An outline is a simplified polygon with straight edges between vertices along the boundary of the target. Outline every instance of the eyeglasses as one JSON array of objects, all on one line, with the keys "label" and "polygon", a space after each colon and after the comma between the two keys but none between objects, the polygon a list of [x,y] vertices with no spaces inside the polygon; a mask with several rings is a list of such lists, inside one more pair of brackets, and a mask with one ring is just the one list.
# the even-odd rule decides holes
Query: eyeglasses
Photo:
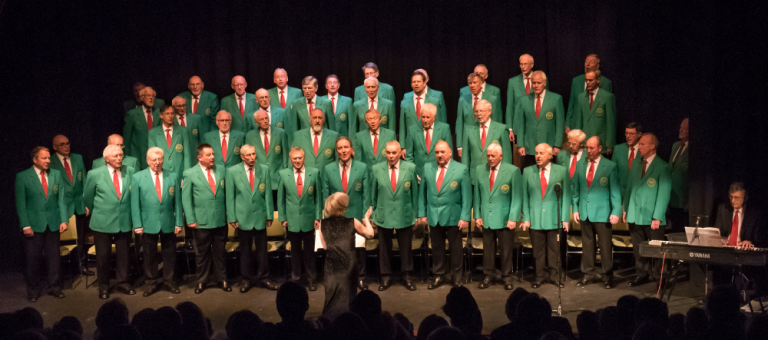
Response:
[{"label": "eyeglasses", "polygon": [[743,200],[744,198],[745,197],[737,196],[729,195],[729,198],[732,200]]}]

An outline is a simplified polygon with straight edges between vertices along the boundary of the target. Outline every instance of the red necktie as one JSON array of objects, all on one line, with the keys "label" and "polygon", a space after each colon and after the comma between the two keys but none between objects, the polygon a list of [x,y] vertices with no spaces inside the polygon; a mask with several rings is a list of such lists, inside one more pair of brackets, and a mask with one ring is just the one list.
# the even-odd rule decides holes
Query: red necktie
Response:
[{"label": "red necktie", "polygon": [[182,126],[186,127],[184,115],[180,115],[182,116],[179,116],[181,125]]},{"label": "red necktie", "polygon": [[286,105],[285,101],[284,92],[283,90],[280,90],[280,102],[281,108],[285,109],[285,105]]},{"label": "red necktie", "polygon": [[590,109],[592,108],[594,97],[594,92],[592,91],[589,92],[590,105]]},{"label": "red necktie", "polygon": [[196,114],[198,107],[198,103],[199,101],[198,96],[192,96],[194,97],[193,102],[193,114]]},{"label": "red necktie", "polygon": [[225,134],[222,138],[221,149],[222,147],[222,155],[223,161],[225,161],[226,163],[227,157],[227,145],[226,136]]},{"label": "red necktie", "polygon": [[156,172],[155,185],[156,192],[158,197],[159,201],[162,201],[162,190],[160,181],[159,177],[159,173]]},{"label": "red necktie", "polygon": [[577,155],[573,155],[572,160],[569,171],[569,178],[572,178],[574,173],[575,173],[577,162]]},{"label": "red necktie", "polygon": [[486,137],[487,135],[486,130],[486,126],[484,123],[481,127],[482,131],[481,136],[481,140],[482,148],[485,148],[486,142]]},{"label": "red necktie", "polygon": [[395,166],[390,166],[391,168],[391,179],[390,177],[393,194],[395,192],[396,188],[397,181],[396,174],[396,170]]},{"label": "red necktie", "polygon": [[373,147],[374,158],[377,157],[378,142],[378,138],[376,133],[373,133],[374,138]]},{"label": "red necktie", "polygon": [[540,179],[540,183],[542,191],[542,199],[544,199],[547,187],[547,181],[545,175],[546,168],[542,168],[541,171]]},{"label": "red necktie", "polygon": [[729,246],[735,246],[737,245],[739,230],[739,213],[740,209],[737,209],[735,212],[732,224],[732,228],[731,232],[729,236]]},{"label": "red necktie", "polygon": [[588,172],[587,180],[588,188],[592,186],[591,185],[593,179],[595,162],[594,161],[590,161],[591,164],[590,165]]},{"label": "red necktie", "polygon": [[335,97],[331,97],[332,105],[333,113],[335,114],[336,109],[335,106]]},{"label": "red necktie", "polygon": [[416,105],[416,109],[417,119],[420,120],[420,116],[421,106],[420,101],[421,97],[419,96],[418,95]]},{"label": "red necktie", "polygon": [[46,196],[48,196],[48,185],[44,171],[41,171],[40,173],[42,184],[42,186]]},{"label": "red necktie", "polygon": [[269,149],[269,141],[266,131],[264,134],[264,145],[265,155],[268,155]]},{"label": "red necktie", "polygon": [[641,173],[641,178],[643,178],[646,172],[646,169],[648,164],[647,160],[644,160],[643,164],[642,175]]},{"label": "red necktie", "polygon": [[170,133],[170,129],[166,129],[166,136],[167,144],[170,151],[171,145],[171,141],[172,139]]},{"label": "red necktie", "polygon": [[314,109],[313,102],[311,101],[308,102],[309,108],[309,110],[310,116],[313,109]]},{"label": "red necktie", "polygon": [[64,157],[64,168],[69,178],[71,183],[73,182],[73,178],[71,168],[67,157]]},{"label": "red necktie", "polygon": [[425,138],[426,150],[428,154],[430,151],[431,139],[430,128],[425,128],[425,134],[426,134]]},{"label": "red necktie", "polygon": [[629,162],[628,166],[630,166],[627,168],[631,170],[633,159],[634,161],[635,155],[635,149],[632,147],[630,147],[630,152],[628,162]]},{"label": "red necktie", "polygon": [[371,102],[370,109],[375,109],[374,104],[375,101],[372,99],[370,99],[370,104]]},{"label": "red necktie", "polygon": [[251,191],[253,191],[254,181],[254,176],[253,167],[249,167],[248,173],[249,177],[249,180]]},{"label": "red necktie", "polygon": [[474,98],[473,107],[473,111],[474,109],[474,108],[477,103],[479,98],[477,97],[479,96],[475,96]]},{"label": "red necktie", "polygon": [[526,94],[529,95],[530,93],[530,77],[526,77],[525,79],[526,81],[525,86]]},{"label": "red necktie", "polygon": [[440,168],[440,172],[438,176],[436,185],[438,193],[439,193],[443,182],[445,171],[445,166],[441,166]]},{"label": "red necktie", "polygon": [[491,170],[489,181],[489,191],[492,192],[494,184],[495,179],[495,175],[496,167],[492,167]]},{"label": "red necktie", "polygon": [[540,96],[537,96],[535,106],[536,118],[539,119],[541,107],[541,100]]},{"label": "red necktie", "polygon": [[151,130],[153,126],[153,121],[152,110],[149,108],[147,108],[146,111],[147,118],[147,122],[148,130]]},{"label": "red necktie", "polygon": [[119,179],[118,176],[116,168],[113,172],[113,183],[115,188],[116,194],[117,192],[118,199],[121,199],[121,195]]},{"label": "red necktie", "polygon": [[315,157],[317,157],[319,146],[319,141],[318,136],[316,133],[314,136],[314,140],[313,145],[314,153]]},{"label": "red necktie", "polygon": [[244,112],[243,99],[241,95],[240,97],[238,97],[240,113],[241,113],[241,119],[244,118]]},{"label": "red necktie", "polygon": [[301,170],[297,170],[296,172],[297,172],[296,186],[297,188],[298,196],[300,199],[302,194],[303,188],[303,183],[301,175]]},{"label": "red necktie", "polygon": [[342,169],[341,180],[343,191],[344,192],[346,193],[347,189],[347,173],[346,168],[347,164],[348,163],[344,162],[342,164]]},{"label": "red necktie", "polygon": [[207,169],[208,173],[208,181],[212,191],[215,196],[216,193],[216,185],[211,173],[212,172],[211,168],[209,168]]}]

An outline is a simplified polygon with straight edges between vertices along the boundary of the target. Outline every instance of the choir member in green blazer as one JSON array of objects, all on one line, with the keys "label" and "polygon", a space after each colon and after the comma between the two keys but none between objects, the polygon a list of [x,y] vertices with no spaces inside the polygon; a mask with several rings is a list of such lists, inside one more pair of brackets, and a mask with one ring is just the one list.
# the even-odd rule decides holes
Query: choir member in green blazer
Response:
[{"label": "choir member in green blazer", "polygon": [[[177,96],[172,101],[175,114],[174,125],[186,128],[187,138],[189,144],[187,150],[192,153],[196,152],[197,145],[203,142],[202,140],[206,132],[202,130],[201,124],[201,120],[208,120],[207,116],[194,114],[186,112],[186,101],[184,98]],[[195,165],[197,160],[195,156],[190,156],[190,166]],[[215,114],[212,115],[215,120]],[[182,175],[179,172],[179,177]]]},{"label": "choir member in green blazer", "polygon": [[328,92],[326,97],[331,103],[332,111],[326,113],[327,119],[330,129],[337,132],[339,136],[352,137],[349,131],[349,129],[353,116],[351,115],[352,111],[352,99],[349,97],[343,96],[338,93],[340,82],[338,78],[334,73],[326,77],[325,86]]},{"label": "choir member in green blazer", "polygon": [[[327,164],[321,176],[322,180],[323,202],[335,193],[342,192],[348,196],[348,205],[345,213],[346,217],[361,220],[371,208],[370,197],[370,190],[369,169],[365,163],[357,160],[352,160],[353,151],[351,139],[340,135],[336,143],[336,151],[339,161]],[[355,245],[358,268],[358,287],[362,290],[367,290],[366,277],[366,257],[365,238],[360,235],[355,235]]]},{"label": "choir member in green blazer", "polygon": [[[434,289],[440,286],[445,280],[444,276],[448,273],[452,283],[456,286],[462,286],[463,261],[462,230],[468,228],[473,204],[472,198],[473,192],[468,169],[465,165],[457,162],[451,162],[452,152],[450,145],[446,141],[441,141],[436,144],[434,153],[436,161],[427,163],[424,167],[419,187],[418,216],[422,225],[428,224],[433,254],[432,277],[427,289]],[[445,260],[445,245],[447,239],[450,251],[450,269],[448,269]]]},{"label": "choir member in green blazer", "polygon": [[[181,181],[178,175],[172,171],[165,171],[164,166],[165,161],[164,150],[158,147],[150,147],[147,153],[148,168],[134,174],[131,184],[131,213],[134,231],[141,240],[144,257],[144,273],[149,287],[143,294],[144,298],[152,295],[162,287],[178,295],[180,291],[174,280],[176,257],[176,236],[181,230],[183,225]],[[158,276],[158,265],[157,261],[158,243],[161,244],[162,261],[163,265],[162,278]]]},{"label": "choir member in green blazer", "polygon": [[367,164],[369,170],[371,172],[373,165],[387,161],[385,149],[388,142],[396,140],[395,132],[391,130],[381,127],[381,115],[376,109],[370,109],[365,113],[367,129],[359,131],[352,140],[354,150],[357,150],[355,154],[355,158]]},{"label": "choir member in green blazer", "polygon": [[[379,68],[374,62],[367,62],[362,68],[364,75],[364,79],[367,81],[370,77],[377,79],[377,84],[380,91],[379,97],[394,103],[396,99],[393,88],[391,85],[378,81],[379,73]],[[370,96],[365,84],[359,86],[355,89],[353,101],[355,103]],[[390,129],[394,131],[394,126]],[[395,113],[393,107],[393,115]]]},{"label": "choir member in green blazer", "polygon": [[561,150],[557,155],[557,164],[566,168],[570,179],[573,178],[579,164],[585,163],[587,158],[583,146],[587,136],[580,130],[574,129],[567,133],[568,143],[568,150]]},{"label": "choir member in green blazer", "polygon": [[411,80],[411,85],[414,91],[406,93],[400,104],[400,113],[399,142],[405,146],[408,133],[408,128],[419,123],[421,116],[422,109],[425,105],[429,104],[436,107],[435,120],[439,122],[447,123],[447,117],[444,98],[442,92],[427,88],[427,77],[425,73],[418,70],[413,73]]},{"label": "choir member in green blazer", "polygon": [[[535,280],[532,284],[532,288],[539,288],[543,282],[549,282],[563,287],[563,280],[565,275],[558,277],[558,267],[560,252],[560,244],[558,240],[565,236],[560,233],[559,225],[562,221],[564,231],[568,232],[571,209],[570,208],[571,195],[570,182],[566,168],[551,163],[552,153],[552,147],[544,142],[535,147],[536,157],[536,165],[525,168],[523,172],[523,222],[521,226],[524,231],[529,228],[535,262],[536,272]],[[558,199],[557,194],[558,189],[562,191],[562,196]],[[562,203],[557,202],[562,199]]]},{"label": "choir member in green blazer", "polygon": [[[519,57],[519,63],[521,74],[518,75],[509,79],[507,91],[506,118],[506,124],[512,133],[513,132],[515,117],[515,110],[522,97],[528,96],[533,93],[532,80],[532,70],[534,66],[534,58],[528,54],[524,54]],[[549,90],[548,84],[545,85],[545,89]]]},{"label": "choir member in green blazer", "polygon": [[587,137],[598,136],[604,141],[605,145],[604,151],[607,155],[611,155],[616,144],[616,107],[614,95],[608,91],[599,89],[598,86],[601,80],[601,72],[597,70],[586,73],[586,81],[587,87],[585,93],[579,94],[576,104],[572,113],[574,115],[567,128],[572,129],[579,129],[583,130]]},{"label": "choir member in green blazer", "polygon": [[[600,64],[600,60],[597,54],[591,54],[586,57],[584,66],[585,68],[585,74],[580,75],[573,78],[571,87],[571,91],[568,106],[566,126],[571,127],[573,122],[574,114],[577,107],[577,98],[586,91],[587,86],[586,81],[586,73],[599,70]],[[613,94],[612,81],[606,77],[601,76],[601,80],[599,85],[599,89],[604,90]]]},{"label": "choir member in green blazer", "polygon": [[437,109],[435,105],[428,103],[422,108],[420,120],[418,121],[409,128],[410,133],[406,139],[405,148],[405,160],[416,165],[417,176],[423,177],[423,170],[425,163],[435,163],[435,150],[436,144],[440,141],[446,141],[452,150],[452,139],[449,125],[445,123],[437,122],[435,118]]},{"label": "choir member in green blazer", "polygon": [[182,177],[183,171],[191,166],[192,151],[189,140],[189,133],[186,127],[175,124],[174,119],[176,115],[173,107],[165,105],[161,108],[160,118],[163,123],[149,131],[148,140],[149,147],[159,147],[163,152],[164,161],[162,165],[164,169],[175,174],[178,177]]},{"label": "choir member in green blazer", "polygon": [[515,123],[513,123],[514,131],[517,136],[518,152],[523,158],[524,167],[535,163],[535,149],[537,145],[544,143],[554,147],[554,154],[559,153],[564,131],[564,114],[562,97],[558,94],[546,90],[547,78],[545,73],[541,71],[534,71],[532,76],[533,96],[521,97],[514,115]]},{"label": "choir member in green blazer", "polygon": [[99,299],[109,299],[111,265],[112,243],[115,243],[117,290],[127,295],[135,294],[128,281],[128,269],[129,249],[132,237],[131,204],[131,184],[135,169],[122,164],[123,156],[122,148],[116,145],[108,145],[103,152],[103,156],[106,161],[106,166],[90,171],[86,180],[83,193],[83,198],[87,215],[91,214],[90,229],[93,230],[97,265],[97,275],[99,283]]},{"label": "choir member in green blazer", "polygon": [[305,166],[311,168],[316,168],[322,175],[325,165],[336,161],[335,145],[338,134],[334,131],[330,130],[325,127],[323,110],[315,109],[311,111],[311,127],[298,131],[294,135],[292,146],[297,146],[302,148],[305,152]]},{"label": "choir member in green blazer", "polygon": [[515,237],[515,229],[520,218],[523,199],[523,189],[520,169],[508,162],[503,162],[503,148],[497,144],[490,144],[486,154],[487,162],[477,166],[476,171],[478,178],[474,188],[474,204],[475,224],[482,230],[483,240],[483,256],[484,278],[478,287],[482,289],[490,287],[496,274],[495,264],[497,241],[501,256],[501,272],[505,290],[513,289],[512,276],[513,265],[512,256]]},{"label": "choir member in green blazer", "polygon": [[[248,122],[252,116],[254,112],[258,109],[258,105],[256,104],[254,95],[246,92],[247,83],[244,77],[238,75],[232,78],[231,83],[231,87],[236,93],[223,98],[220,105],[220,110],[226,111],[231,114],[231,129],[240,131],[244,134],[249,131],[250,126]],[[210,126],[210,131],[215,130],[215,126]],[[218,110],[216,119],[218,119]]]},{"label": "choir member in green blazer", "polygon": [[381,280],[378,291],[386,290],[391,284],[392,240],[395,229],[400,252],[402,277],[406,288],[411,291],[416,289],[412,276],[413,268],[413,261],[411,245],[413,230],[418,211],[418,180],[414,164],[400,160],[401,154],[401,148],[398,142],[394,140],[386,144],[386,163],[379,163],[373,166],[371,177],[371,202],[373,206],[374,218],[373,222],[379,227],[379,259]]},{"label": "choir member in green blazer", "polygon": [[195,240],[197,283],[195,294],[200,294],[205,290],[208,283],[216,283],[218,287],[227,292],[231,292],[231,287],[226,280],[225,246],[228,233],[226,210],[226,191],[225,182],[226,169],[222,166],[216,165],[214,148],[208,144],[200,144],[197,149],[198,165],[184,171],[182,185],[182,200],[187,226],[194,229],[193,234]]},{"label": "choir member in green blazer", "polygon": [[650,265],[650,259],[639,255],[639,246],[642,242],[652,240],[663,240],[666,221],[665,216],[670,199],[671,185],[671,173],[669,165],[656,154],[658,143],[657,137],[651,133],[645,133],[639,140],[639,151],[643,157],[642,162],[635,161],[629,173],[628,184],[623,197],[623,220],[628,223],[634,250],[637,278],[629,283],[630,286],[638,286],[649,282],[660,275],[661,261],[657,261],[651,270]]},{"label": "choir member in green blazer", "polygon": [[[474,68],[473,72],[481,76],[481,92],[490,95],[492,95],[497,98],[501,98],[500,89],[493,85],[487,83],[487,79],[489,75],[487,67],[483,64],[479,64]],[[460,97],[464,97],[470,95],[471,91],[470,86],[465,86],[460,89]],[[497,121],[501,122],[501,118]]]},{"label": "choir member in green blazer", "polygon": [[321,182],[318,169],[305,167],[304,163],[305,153],[301,147],[292,147],[289,154],[292,166],[279,172],[278,195],[278,216],[283,227],[287,228],[288,238],[290,242],[291,262],[291,276],[294,281],[301,281],[303,268],[305,270],[308,283],[308,289],[314,292],[316,288],[315,229],[319,228],[319,222],[322,218],[322,193]]},{"label": "choir member in green blazer", "polygon": [[270,106],[274,108],[279,108],[284,110],[288,109],[289,104],[295,99],[300,98],[302,94],[301,90],[287,85],[288,77],[286,70],[277,67],[273,74],[273,81],[276,86],[268,90],[270,98]]},{"label": "choir member in green blazer", "polygon": [[[125,152],[124,138],[118,134],[113,134],[108,137],[108,145],[116,145],[120,147]],[[136,158],[130,156],[124,155],[122,164],[129,167],[136,169],[138,162]],[[92,163],[91,171],[103,166],[105,166],[106,162],[104,158],[100,157],[101,158],[94,159]]]},{"label": "choir member in green blazer", "polygon": [[[322,111],[324,116],[327,113],[332,111],[331,101],[324,97],[317,96],[318,82],[316,78],[312,76],[307,76],[302,81],[302,90],[303,96],[293,100],[290,104],[289,108],[286,110],[284,119],[285,129],[289,136],[289,141],[291,144],[294,133],[300,130],[307,129],[312,125],[311,120],[311,115],[313,110],[318,109]],[[324,127],[329,128],[328,120],[324,120]]]},{"label": "choir member in green blazer", "polygon": [[[36,147],[31,153],[33,167],[18,173],[15,180],[15,194],[17,215],[24,235],[24,248],[26,261],[25,276],[27,283],[27,297],[30,302],[36,302],[41,293],[46,293],[58,298],[64,298],[60,285],[60,255],[59,251],[60,233],[66,231],[69,219],[65,197],[64,183],[58,170],[50,169],[50,153],[48,149],[43,147]],[[47,282],[42,288],[39,283],[41,277],[39,270],[43,257],[43,252],[46,262]]]},{"label": "choir member in green blazer", "polygon": [[86,234],[88,230],[87,220],[85,214],[85,207],[83,203],[83,188],[87,173],[82,158],[80,154],[72,153],[69,139],[63,135],[56,135],[53,140],[53,147],[56,157],[51,157],[50,167],[60,172],[63,184],[61,188],[64,192],[65,202],[67,204],[66,215],[70,216],[74,215],[76,224],[77,234],[77,253],[80,273],[87,276],[94,275],[93,271],[87,270],[87,254],[85,246]]},{"label": "choir member in green blazer", "polygon": [[478,124],[466,125],[461,144],[464,151],[461,157],[461,162],[470,169],[470,175],[473,185],[477,185],[478,178],[476,174],[476,169],[487,161],[487,147],[492,144],[497,144],[501,146],[502,150],[503,163],[511,163],[512,153],[506,127],[502,123],[493,121],[491,117],[492,107],[491,103],[483,99],[478,102],[475,106],[475,116]]},{"label": "choir member in green blazer", "polygon": [[689,221],[688,208],[688,194],[689,190],[688,179],[688,146],[689,142],[688,123],[688,118],[685,118],[680,125],[679,136],[680,140],[674,143],[672,148],[670,162],[672,187],[671,191],[669,209],[669,214],[672,225],[672,229],[676,232],[684,232],[684,226],[688,225]]},{"label": "choir member in green blazer", "polygon": [[[572,193],[572,208],[574,221],[580,224],[582,232],[583,250],[581,262],[581,270],[584,275],[576,286],[583,287],[598,279],[598,274],[602,275],[604,288],[609,289],[613,288],[612,226],[618,222],[621,211],[621,189],[616,164],[610,160],[601,156],[602,148],[600,137],[594,135],[586,142],[586,154],[588,162],[583,162],[578,165],[576,172],[571,179]],[[602,272],[598,272],[595,268],[596,245],[598,241],[601,251]]]},{"label": "choir member in green blazer", "polygon": [[[284,122],[285,110],[278,106],[274,106],[270,105],[270,93],[266,89],[260,88],[255,94],[257,105],[258,103],[258,109],[266,112],[270,121],[271,126],[276,128],[285,129]],[[249,131],[257,128],[257,124],[252,124]]]},{"label": "choir member in green blazer", "polygon": [[[471,73],[468,78],[470,93],[460,97],[458,106],[456,127],[457,142],[463,139],[463,134],[466,127],[475,125],[476,121],[475,112],[475,107],[480,100],[486,100],[492,105],[491,119],[496,122],[501,123],[503,116],[501,112],[502,108],[501,104],[500,97],[493,95],[489,92],[482,92],[482,76],[476,73]],[[462,157],[462,151],[460,147],[458,156]]]},{"label": "choir member in green blazer", "polygon": [[[127,112],[138,107],[141,107],[143,104],[140,94],[140,90],[146,87],[146,85],[140,82],[138,82],[133,85],[133,92],[134,98],[129,100],[124,101],[123,105],[124,107],[124,112],[128,113]],[[158,109],[165,103],[161,98],[156,98],[154,102],[154,107]]]},{"label": "choir member in green blazer", "polygon": [[[204,142],[212,146],[215,156],[216,165],[224,168],[241,163],[240,154],[240,147],[244,144],[245,133],[237,130],[231,129],[231,115],[226,111],[221,110],[217,115],[217,122],[218,130],[208,132],[204,137]],[[254,115],[252,113],[250,117]]]},{"label": "choir member in green blazer", "polygon": [[267,166],[268,170],[268,177],[271,182],[273,203],[277,201],[277,192],[279,177],[279,171],[288,167],[289,165],[287,138],[283,129],[275,127],[270,122],[269,114],[263,110],[259,110],[254,115],[256,129],[249,131],[245,138],[245,143],[254,146],[256,153],[261,165]]},{"label": "choir member in green blazer", "polygon": [[201,134],[205,134],[215,128],[215,122],[216,114],[220,109],[219,97],[215,94],[204,90],[204,83],[199,76],[194,75],[188,81],[188,91],[179,94],[178,96],[184,99],[187,104],[185,108],[185,113],[199,117],[200,122]]},{"label": "choir member in green blazer", "polygon": [[124,137],[128,155],[137,159],[137,171],[146,168],[146,160],[144,156],[148,148],[148,132],[153,128],[160,125],[159,112],[158,108],[153,107],[155,98],[155,91],[150,87],[146,87],[141,90],[141,95],[145,105],[131,110],[126,114],[122,136]]},{"label": "choir member in green blazer", "polygon": [[354,102],[352,110],[355,117],[350,123],[350,134],[354,135],[358,132],[363,130],[365,126],[366,120],[365,114],[370,109],[376,109],[380,114],[383,127],[392,131],[396,131],[396,120],[394,103],[388,99],[378,95],[379,89],[379,83],[376,78],[371,77],[365,80],[365,89],[367,96]]},{"label": "choir member in green blazer", "polygon": [[[272,187],[268,167],[257,160],[257,154],[254,146],[245,143],[241,149],[240,155],[244,163],[234,165],[227,169],[225,178],[226,194],[227,220],[230,226],[239,230],[240,270],[242,278],[240,292],[245,294],[254,284],[275,291],[280,286],[269,278],[270,271],[267,254],[268,247],[267,238],[267,227],[272,224],[274,208],[272,197]],[[254,261],[258,267],[256,275],[252,274]]]},{"label": "choir member in green blazer", "polygon": [[642,156],[639,152],[638,147],[639,147],[638,142],[643,133],[642,126],[638,123],[632,122],[627,125],[624,134],[627,142],[622,144],[616,145],[612,159],[617,165],[619,178],[622,189],[622,195],[625,193],[628,181],[629,170],[631,169],[633,162],[637,160],[642,162]]}]

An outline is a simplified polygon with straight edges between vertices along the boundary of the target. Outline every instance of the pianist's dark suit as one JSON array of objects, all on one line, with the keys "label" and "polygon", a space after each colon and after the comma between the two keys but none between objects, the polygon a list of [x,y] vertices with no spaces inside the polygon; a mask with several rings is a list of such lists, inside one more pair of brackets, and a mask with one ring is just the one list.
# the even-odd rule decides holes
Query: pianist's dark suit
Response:
[{"label": "pianist's dark suit", "polygon": [[[744,215],[740,231],[740,239],[750,241],[757,247],[764,248],[768,247],[768,234],[764,228],[760,226],[761,216],[760,212],[756,206],[750,206],[748,210],[745,204]],[[719,204],[718,211],[714,227],[719,228],[722,237],[729,237],[732,229],[733,215],[733,208],[728,204]]]}]

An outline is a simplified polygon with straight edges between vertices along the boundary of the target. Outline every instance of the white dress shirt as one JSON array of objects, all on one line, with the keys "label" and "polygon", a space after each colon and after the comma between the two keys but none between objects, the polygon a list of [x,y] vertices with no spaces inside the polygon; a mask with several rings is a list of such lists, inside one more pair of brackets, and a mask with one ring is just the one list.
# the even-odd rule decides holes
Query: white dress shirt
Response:
[{"label": "white dress shirt", "polygon": [[[396,185],[398,184],[397,180],[399,179],[399,169],[400,162],[399,158],[397,162],[395,165],[395,169]],[[388,177],[392,178],[391,177],[391,172],[392,170],[388,162],[387,165],[387,171]]]},{"label": "white dress shirt", "polygon": [[429,134],[431,138],[432,137],[434,132],[434,121],[433,123],[429,128],[429,129],[424,128],[424,140],[426,141],[427,134]]},{"label": "white dress shirt", "polygon": [[[745,207],[743,205],[742,207],[738,212],[738,218],[737,239],[737,243],[742,241],[741,236],[741,229],[743,220],[744,212]],[[731,217],[731,221],[732,223],[734,217],[736,216],[737,212],[735,209]]]},{"label": "white dress shirt", "polygon": [[632,154],[636,155],[634,157],[635,159],[639,157],[640,157],[639,152],[639,143],[637,143],[633,146],[629,146],[628,144],[628,151],[627,155],[628,159],[631,154]]},{"label": "white dress shirt", "polygon": [[190,92],[191,100],[190,106],[192,114],[197,114],[197,112],[193,112],[193,111],[195,107],[195,102],[197,102],[199,107],[199,100],[202,95],[202,91],[195,99],[195,95]]},{"label": "white dress shirt", "polygon": [[310,135],[311,139],[310,141],[314,146],[314,139],[316,135],[318,138],[318,150],[319,148],[319,147],[322,143],[322,139],[323,131],[324,129],[317,133],[315,133],[315,131],[310,128]]},{"label": "white dress shirt", "polygon": [[[599,155],[595,161],[594,159],[594,163],[593,176],[595,172],[596,174],[599,164],[599,163],[602,157],[600,156]],[[585,175],[586,173],[586,178],[589,178],[589,168],[591,165],[592,160],[587,159],[587,165]]]},{"label": "white dress shirt", "polygon": [[344,169],[346,169],[347,181],[349,180],[349,174],[351,170],[352,161],[351,157],[347,162],[345,167],[344,168],[343,163],[340,159],[338,163],[340,174],[340,178],[343,180]]},{"label": "white dress shirt", "polygon": [[260,139],[262,143],[263,145],[265,136],[268,142],[269,141],[271,146],[271,125],[266,131],[259,129],[260,133]]},{"label": "white dress shirt", "polygon": [[[208,173],[208,168],[207,168],[201,164],[200,163],[200,168],[201,168],[206,179],[207,180],[209,172]],[[216,180],[214,171],[210,171],[211,178],[212,178],[214,183],[216,183]]]},{"label": "white dress shirt", "polygon": [[114,174],[116,170],[119,184],[119,189],[122,194],[123,183],[122,182],[121,171],[122,170],[113,168],[110,164],[105,165],[107,166],[109,172],[109,176],[110,182],[113,182]]},{"label": "white dress shirt", "polygon": [[[173,137],[173,126],[172,124],[169,128],[167,125],[166,127],[164,123],[162,125],[163,132],[163,136],[166,136],[167,133],[170,134],[171,138]],[[169,130],[171,131],[166,131]]]},{"label": "white dress shirt", "polygon": [[381,130],[380,126],[378,129],[374,131],[368,130],[370,135],[371,140],[371,144],[373,147],[374,137],[375,139],[374,133],[375,131],[376,137],[377,135],[380,139],[380,128]]},{"label": "white dress shirt", "polygon": [[499,163],[495,168],[495,172],[492,167],[489,176],[489,180],[492,179],[495,181],[496,178],[498,174],[498,171],[500,167],[501,163]]},{"label": "white dress shirt", "polygon": [[152,115],[153,121],[153,125],[154,123],[154,114],[153,116],[154,109],[151,107],[143,106],[142,104],[143,115],[146,122],[148,123],[148,116],[147,109],[151,110],[150,111],[150,115]]},{"label": "white dress shirt", "polygon": [[339,97],[338,93],[334,95],[328,94],[328,98],[332,103],[332,108],[334,115],[336,112],[336,107],[338,104],[338,97]]},{"label": "white dress shirt", "polygon": [[367,108],[370,108],[372,101],[374,109],[378,110],[378,94],[376,97],[372,98],[368,97],[367,104]]},{"label": "white dress shirt", "polygon": [[307,110],[307,111],[311,118],[311,112],[309,102],[311,101],[312,102],[312,106],[313,108],[317,108],[317,95],[316,95],[312,97],[310,101],[308,101],[307,102],[305,98],[305,103]]},{"label": "white dress shirt", "polygon": [[[545,90],[544,89],[540,95],[540,99],[542,107],[543,105],[546,93],[547,92],[546,89]],[[535,114],[536,97],[535,92],[534,94],[534,98],[533,104],[534,102],[534,112]]]},{"label": "white dress shirt", "polygon": [[650,166],[652,161],[655,159],[656,155],[655,152],[654,154],[644,159],[645,163],[645,172]]},{"label": "white dress shirt", "polygon": [[246,180],[250,182],[250,178],[249,169],[254,168],[253,170],[254,172],[254,182],[256,182],[255,175],[255,168],[256,164],[252,167],[243,162],[242,164],[243,164],[245,172]]},{"label": "white dress shirt", "polygon": [[[593,102],[595,97],[596,99],[596,95],[599,90],[599,87],[595,89],[591,96],[591,99]],[[588,94],[588,92],[585,86],[585,92],[587,92]]]},{"label": "white dress shirt", "polygon": [[230,139],[229,135],[231,131],[228,131],[225,133],[220,130],[219,131],[219,141],[221,146],[221,141],[224,139],[226,139],[227,143],[227,145],[228,147],[230,142],[229,137]]},{"label": "white dress shirt", "polygon": [[481,94],[485,92],[486,88],[486,86],[487,82],[484,81],[481,87]]},{"label": "white dress shirt", "polygon": [[533,88],[532,83],[532,72],[531,72],[527,75],[521,73],[523,85],[523,89],[525,89],[526,84],[526,80],[527,81],[532,92]]},{"label": "white dress shirt", "polygon": [[[301,177],[302,186],[306,184],[305,180],[305,176],[306,172],[305,166],[302,165],[301,169],[299,169],[297,170],[294,166],[293,171],[294,169],[294,177],[295,183],[298,183],[298,176],[302,176]],[[297,171],[300,171],[300,175],[299,173]]]},{"label": "white dress shirt", "polygon": [[414,92],[413,100],[414,108],[418,107],[418,103],[420,102],[422,109],[425,103],[425,99],[427,94],[427,90],[425,87],[425,89],[420,96]]},{"label": "white dress shirt", "polygon": [[[485,124],[481,125],[480,124],[478,128],[480,140],[481,138],[482,140],[483,126],[485,126],[486,136],[486,138],[490,131],[490,127],[492,119],[489,118],[489,119]],[[486,147],[484,145],[480,147],[483,149]]]},{"label": "white dress shirt", "polygon": [[582,158],[583,150],[584,149],[580,149],[578,153],[575,156],[569,152],[569,162],[567,167],[570,168],[570,164],[572,164],[574,156],[575,157],[577,162]]},{"label": "white dress shirt", "polygon": [[[551,168],[551,162],[544,167],[544,172],[545,178],[547,183],[549,183]],[[537,169],[539,173],[538,174],[539,179],[541,175],[541,168],[536,167],[539,169]]]},{"label": "white dress shirt", "polygon": [[50,183],[49,179],[48,172],[43,172],[43,170],[38,168],[39,167],[34,166],[33,169],[34,167],[38,180],[39,180],[41,185],[42,187],[42,182],[41,171],[46,180],[46,183]]},{"label": "white dress shirt", "polygon": [[[435,163],[437,165],[436,178],[436,184],[439,177],[441,168],[440,165]],[[445,165],[445,172],[447,173],[448,168],[450,164],[451,160],[449,159],[447,163]]]},{"label": "white dress shirt", "polygon": [[181,127],[181,121],[180,117],[184,117],[184,124],[187,125],[189,124],[188,115],[185,113],[182,115],[175,114],[176,121]]},{"label": "white dress shirt", "polygon": [[149,169],[153,183],[153,184],[157,185],[156,182],[156,175],[160,175],[157,177],[159,177],[161,192],[163,187],[163,182],[162,171],[158,172],[152,171],[154,170]]},{"label": "white dress shirt", "polygon": [[[65,157],[67,160],[69,164],[70,162],[70,170],[72,170],[72,165],[70,159],[69,161],[70,157],[68,156],[64,156],[60,154],[57,152],[55,152],[55,153],[59,159],[63,167],[64,163],[65,165],[64,161]],[[65,171],[64,173],[62,173],[63,176],[67,175]]]}]

